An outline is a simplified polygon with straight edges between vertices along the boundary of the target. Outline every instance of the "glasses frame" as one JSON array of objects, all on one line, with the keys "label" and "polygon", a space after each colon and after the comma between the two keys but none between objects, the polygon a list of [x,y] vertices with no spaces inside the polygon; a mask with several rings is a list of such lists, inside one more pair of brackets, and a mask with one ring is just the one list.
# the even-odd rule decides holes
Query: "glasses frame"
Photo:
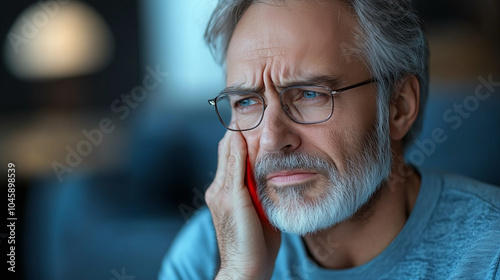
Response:
[{"label": "glasses frame", "polygon": [[[288,87],[279,92],[279,97],[281,106],[289,118],[296,123],[301,124],[315,124],[325,122],[329,120],[333,114],[334,106],[334,101],[333,97],[345,91],[366,85],[372,83],[379,81],[375,78],[371,78],[361,82],[348,86],[335,90],[333,90],[326,86],[316,85],[300,85],[296,86]],[[332,99],[332,107],[329,116],[325,119],[320,121],[310,122],[301,122],[294,119],[288,112],[286,107],[283,103],[282,98],[282,94],[286,91],[295,88],[300,88],[303,87],[310,87],[323,88],[330,92],[330,95]],[[262,121],[267,105],[264,99],[260,94],[255,94],[262,100],[263,104],[263,110],[260,118],[257,124],[251,128],[245,129],[234,129],[230,128],[225,124],[220,115],[217,106],[217,100],[222,94],[233,93],[247,93],[249,92],[231,91],[224,91],[220,93],[215,97],[207,101],[209,104],[215,107],[216,112],[220,121],[228,130],[235,131],[246,131],[254,129],[260,125]]]}]

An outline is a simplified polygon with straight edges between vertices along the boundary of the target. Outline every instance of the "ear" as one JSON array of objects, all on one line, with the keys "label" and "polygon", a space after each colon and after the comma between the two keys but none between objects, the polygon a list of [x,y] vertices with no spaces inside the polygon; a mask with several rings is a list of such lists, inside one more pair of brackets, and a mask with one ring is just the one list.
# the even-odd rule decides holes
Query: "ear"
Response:
[{"label": "ear", "polygon": [[407,133],[417,117],[419,110],[420,88],[418,78],[414,75],[406,77],[396,85],[390,105],[390,132],[391,140],[401,140]]}]

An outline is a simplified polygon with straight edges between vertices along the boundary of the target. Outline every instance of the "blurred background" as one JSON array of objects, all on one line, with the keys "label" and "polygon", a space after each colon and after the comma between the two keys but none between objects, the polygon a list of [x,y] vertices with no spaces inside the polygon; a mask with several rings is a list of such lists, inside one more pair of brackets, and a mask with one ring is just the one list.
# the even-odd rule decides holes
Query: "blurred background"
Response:
[{"label": "blurred background", "polygon": [[[16,275],[18,279],[120,279],[130,275],[140,279],[155,279],[163,257],[177,231],[198,208],[204,206],[203,193],[215,175],[217,144],[225,131],[206,100],[215,96],[224,86],[224,72],[214,61],[202,38],[205,26],[217,0],[199,0],[45,1],[18,0],[1,2],[0,127],[0,160],[6,171],[8,162],[16,164]],[[417,166],[455,171],[492,184],[500,185],[498,162],[500,155],[500,86],[494,84],[500,82],[500,3],[495,0],[468,1],[462,0],[414,0],[423,18],[431,47],[431,89],[425,116],[423,134],[407,153],[407,158]],[[2,259],[7,255],[8,228],[1,226],[0,243]],[[442,130],[447,140],[437,143],[431,135],[437,129]],[[5,188],[1,195],[3,201],[8,201]]]}]

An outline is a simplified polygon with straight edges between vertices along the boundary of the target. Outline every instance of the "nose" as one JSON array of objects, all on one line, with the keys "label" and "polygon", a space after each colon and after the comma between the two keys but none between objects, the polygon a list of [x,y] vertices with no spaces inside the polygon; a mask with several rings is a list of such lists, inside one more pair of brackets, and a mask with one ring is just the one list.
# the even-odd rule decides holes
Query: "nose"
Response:
[{"label": "nose", "polygon": [[292,121],[281,106],[279,100],[273,104],[270,104],[266,109],[261,123],[259,127],[261,131],[260,140],[260,147],[265,153],[288,152],[297,149],[301,143],[299,134],[297,128],[298,124]]}]

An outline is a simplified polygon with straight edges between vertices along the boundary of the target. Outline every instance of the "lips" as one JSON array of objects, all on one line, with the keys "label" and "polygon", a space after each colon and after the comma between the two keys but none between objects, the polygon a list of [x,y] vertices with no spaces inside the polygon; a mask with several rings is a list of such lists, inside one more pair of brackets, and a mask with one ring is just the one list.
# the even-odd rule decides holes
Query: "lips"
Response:
[{"label": "lips", "polygon": [[268,182],[270,182],[276,185],[284,185],[301,183],[306,181],[317,175],[317,173],[303,170],[294,170],[290,171],[286,171],[276,172],[269,175],[267,177]]}]

